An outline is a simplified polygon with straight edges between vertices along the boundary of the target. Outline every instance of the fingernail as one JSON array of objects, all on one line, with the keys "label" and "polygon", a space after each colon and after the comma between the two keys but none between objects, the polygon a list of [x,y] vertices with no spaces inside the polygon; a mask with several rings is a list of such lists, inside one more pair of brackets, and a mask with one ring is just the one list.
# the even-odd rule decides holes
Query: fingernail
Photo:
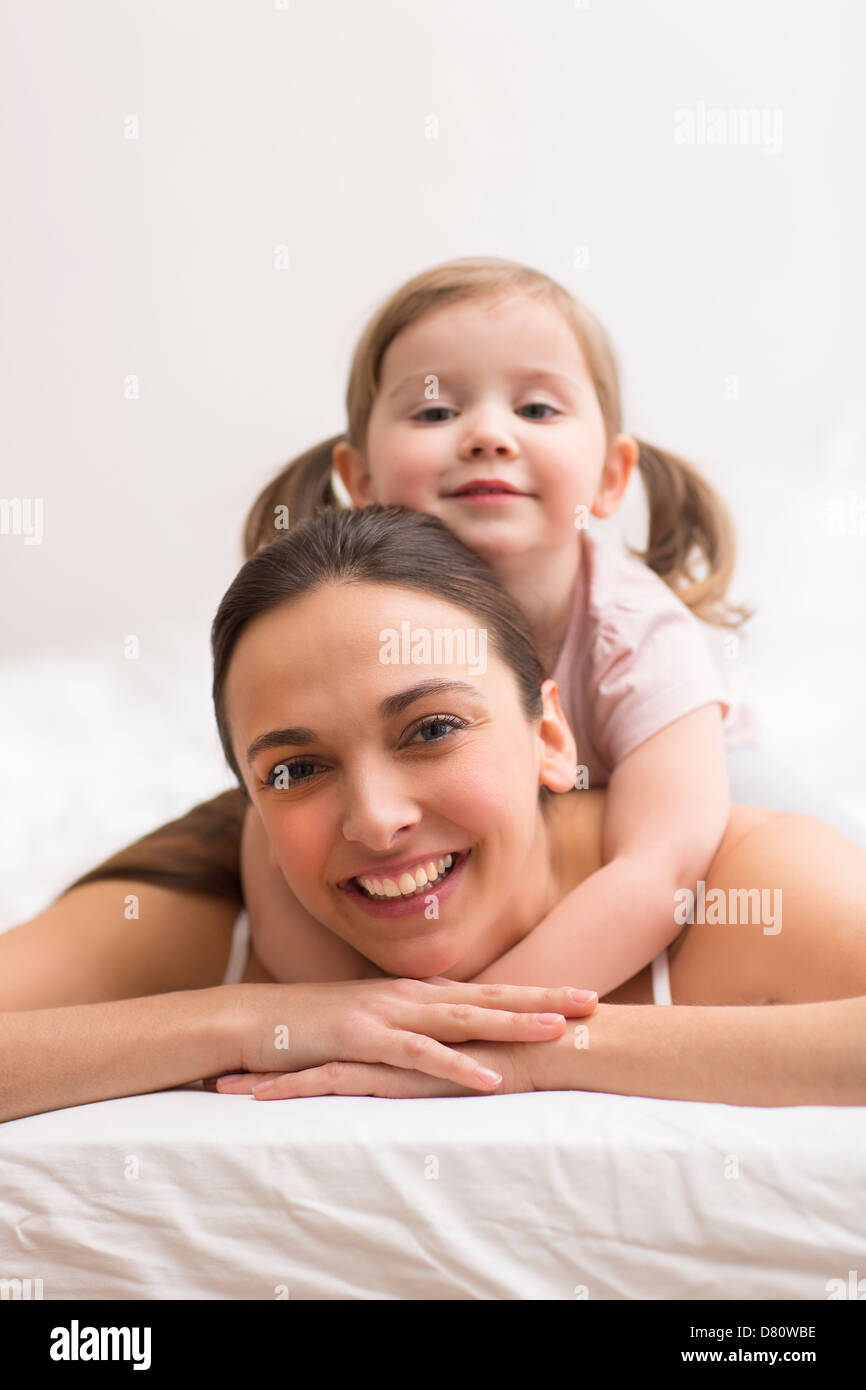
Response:
[{"label": "fingernail", "polygon": [[232,1082],[241,1080],[244,1074],[227,1074],[218,1078],[219,1081],[226,1082]]},{"label": "fingernail", "polygon": [[593,999],[597,998],[597,992],[588,990],[570,989],[568,993],[569,998],[574,1002],[582,1003],[589,1002]]},{"label": "fingernail", "polygon": [[478,1077],[492,1084],[499,1084],[503,1077],[498,1073],[491,1069],[480,1067],[476,1069]]},{"label": "fingernail", "polygon": [[543,1013],[536,1016],[538,1022],[544,1025],[552,1026],[564,1022],[564,1016],[556,1013]]}]

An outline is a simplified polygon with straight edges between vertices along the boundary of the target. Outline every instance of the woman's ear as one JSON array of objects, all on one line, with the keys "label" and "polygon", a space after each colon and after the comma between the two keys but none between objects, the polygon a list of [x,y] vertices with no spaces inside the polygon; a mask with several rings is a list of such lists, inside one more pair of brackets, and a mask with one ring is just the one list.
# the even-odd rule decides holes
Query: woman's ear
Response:
[{"label": "woman's ear", "polygon": [[639,446],[633,437],[623,434],[618,434],[612,440],[594,499],[590,509],[592,514],[599,517],[605,517],[614,512],[621,502],[639,455]]},{"label": "woman's ear", "polygon": [[575,740],[561,710],[556,682],[550,679],[544,681],[541,687],[544,708],[538,733],[541,744],[541,758],[539,770],[539,783],[556,792],[566,792],[572,790],[575,785],[577,754]]},{"label": "woman's ear", "polygon": [[370,482],[370,476],[364,457],[359,450],[345,441],[341,441],[333,447],[332,460],[333,466],[355,506],[361,507],[373,504],[376,500],[372,493]]}]

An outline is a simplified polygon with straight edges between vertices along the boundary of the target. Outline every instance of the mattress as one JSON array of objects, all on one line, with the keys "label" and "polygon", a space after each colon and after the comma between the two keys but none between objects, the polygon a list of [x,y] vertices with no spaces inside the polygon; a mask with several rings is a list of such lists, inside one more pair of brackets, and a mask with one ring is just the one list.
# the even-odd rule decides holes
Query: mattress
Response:
[{"label": "mattress", "polygon": [[326,1097],[269,1102],[203,1091],[199,1083],[165,1092],[94,1103],[0,1124],[0,1279],[28,1279],[44,1300],[318,1299],[491,1300],[827,1299],[836,1279],[850,1285],[850,1270],[866,1272],[866,1107],[754,1108],[575,1092],[408,1100]]}]

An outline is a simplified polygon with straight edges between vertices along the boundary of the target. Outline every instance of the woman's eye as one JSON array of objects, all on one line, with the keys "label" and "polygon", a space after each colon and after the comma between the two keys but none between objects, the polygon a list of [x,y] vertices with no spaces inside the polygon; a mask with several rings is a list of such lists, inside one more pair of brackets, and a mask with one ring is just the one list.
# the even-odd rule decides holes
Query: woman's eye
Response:
[{"label": "woman's eye", "polygon": [[416,727],[410,742],[421,736],[420,741],[424,743],[431,743],[440,741],[454,731],[465,727],[465,721],[454,716],[447,715],[443,716],[434,716],[426,719]]},{"label": "woman's eye", "polygon": [[[456,414],[451,408],[439,406],[426,408],[411,418],[418,420],[423,420],[430,423],[436,423],[441,422],[441,417],[445,414]],[[440,419],[430,419],[431,415],[435,415],[438,411]]]},{"label": "woman's eye", "polygon": [[[561,413],[555,408],[546,403],[538,402],[534,402],[518,408],[518,412],[524,410],[547,410],[555,414]],[[532,416],[528,418],[549,418],[541,416]]]},{"label": "woman's eye", "polygon": [[317,765],[309,761],[281,762],[272,768],[262,786],[283,789],[300,785],[310,780],[315,773]]}]

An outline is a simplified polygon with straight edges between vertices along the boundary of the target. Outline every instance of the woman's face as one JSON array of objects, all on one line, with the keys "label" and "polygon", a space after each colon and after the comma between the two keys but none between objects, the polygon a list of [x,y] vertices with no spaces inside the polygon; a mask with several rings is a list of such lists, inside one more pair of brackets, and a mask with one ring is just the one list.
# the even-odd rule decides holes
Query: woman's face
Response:
[{"label": "woman's face", "polygon": [[435,596],[371,583],[329,585],[262,615],[246,627],[232,655],[224,692],[234,752],[270,841],[274,860],[303,908],[388,973],[422,978],[464,967],[462,974],[477,973],[536,924],[551,877],[547,827],[538,802],[541,784],[563,792],[574,786],[574,743],[559,711],[553,682],[544,683],[545,714],[531,723],[522,710],[515,674],[493,651],[473,616]]}]

